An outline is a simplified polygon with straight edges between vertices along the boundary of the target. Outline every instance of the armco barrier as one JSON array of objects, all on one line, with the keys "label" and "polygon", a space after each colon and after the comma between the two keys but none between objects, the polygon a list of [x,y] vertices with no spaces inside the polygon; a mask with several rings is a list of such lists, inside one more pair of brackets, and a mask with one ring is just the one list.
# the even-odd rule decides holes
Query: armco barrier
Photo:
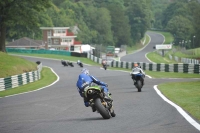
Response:
[{"label": "armco barrier", "polygon": [[0,91],[3,91],[8,89],[17,87],[22,85],[26,85],[25,84],[39,80],[41,78],[40,73],[42,69],[42,63],[41,63],[37,66],[37,70],[32,72],[29,72],[18,75],[16,75],[4,78],[0,78]]},{"label": "armco barrier", "polygon": [[[151,63],[135,62],[126,62],[114,61],[110,64],[109,65],[110,67],[123,68],[132,69],[134,64],[134,63],[138,63],[144,71],[145,70],[153,71],[170,72],[176,72],[187,73],[191,73],[200,74],[200,64],[185,64],[181,63],[177,64],[172,64],[156,63]],[[102,59],[96,57],[92,55],[88,55],[87,57],[95,62],[99,63],[100,65],[102,60]]]}]

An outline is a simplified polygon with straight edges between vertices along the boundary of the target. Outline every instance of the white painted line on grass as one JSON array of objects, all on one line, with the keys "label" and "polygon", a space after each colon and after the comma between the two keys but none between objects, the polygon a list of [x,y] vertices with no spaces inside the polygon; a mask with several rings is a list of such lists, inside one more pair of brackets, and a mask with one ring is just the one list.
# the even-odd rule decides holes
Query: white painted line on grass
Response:
[{"label": "white painted line on grass", "polygon": [[[38,91],[51,86],[58,82],[60,79],[60,78],[55,72],[52,68],[48,67],[49,68],[50,68],[53,73],[57,76],[57,80],[55,81],[51,84],[38,89],[31,91],[21,93],[7,96],[3,97],[0,97],[1,98],[10,97],[23,94],[29,93],[33,92]],[[43,66],[46,67],[48,66]],[[39,81],[39,80],[38,79],[38,81]]]},{"label": "white painted line on grass", "polygon": [[174,103],[168,99],[158,90],[157,85],[154,85],[154,88],[158,95],[165,101],[177,109],[177,110],[187,121],[197,129],[200,131],[200,124],[198,123],[192,118],[179,106]]}]

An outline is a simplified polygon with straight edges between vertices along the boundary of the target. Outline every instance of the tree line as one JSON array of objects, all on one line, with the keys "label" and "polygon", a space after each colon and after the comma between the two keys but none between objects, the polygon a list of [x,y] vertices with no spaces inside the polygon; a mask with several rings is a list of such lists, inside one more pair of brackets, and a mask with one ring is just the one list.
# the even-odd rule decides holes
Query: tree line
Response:
[{"label": "tree line", "polygon": [[172,1],[168,2],[165,0],[154,0],[154,2],[160,3],[154,5],[154,9],[155,21],[153,21],[153,28],[158,29],[160,29],[168,31],[174,36],[174,44],[177,45],[188,48],[195,48],[200,47],[200,1],[198,0],[170,0]]},{"label": "tree line", "polygon": [[175,39],[174,43],[178,44],[184,40],[185,45],[189,47],[199,47],[200,43],[200,30],[199,26],[200,16],[200,8],[197,0],[42,0],[44,1],[38,0],[31,1],[23,0],[2,0],[0,3],[0,51],[5,51],[5,45],[6,39],[9,43],[12,39],[18,39],[22,37],[27,37],[41,40],[42,36],[42,32],[38,27],[68,27],[77,25],[80,30],[76,39],[84,44],[84,43],[91,44],[101,44],[105,46],[112,45],[119,47],[122,45],[132,46],[139,42],[144,36],[146,31],[150,28],[169,31],[174,35]]}]

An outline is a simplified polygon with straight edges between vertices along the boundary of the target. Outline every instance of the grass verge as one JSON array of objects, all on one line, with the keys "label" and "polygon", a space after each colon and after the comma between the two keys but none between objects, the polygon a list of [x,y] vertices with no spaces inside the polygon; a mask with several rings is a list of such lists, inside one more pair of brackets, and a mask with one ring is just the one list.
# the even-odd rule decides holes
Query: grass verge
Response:
[{"label": "grass verge", "polygon": [[48,85],[54,82],[57,78],[57,76],[52,72],[50,68],[44,67],[43,68],[41,72],[41,79],[37,81],[30,83],[29,83],[25,85],[10,89],[4,91],[0,91],[0,97],[4,97],[7,96],[21,93],[31,91],[36,90],[43,87]]},{"label": "grass verge", "polygon": [[159,63],[164,63],[168,64],[179,63],[173,60],[170,60],[167,56],[167,55],[163,57],[155,52],[151,52],[147,54],[148,60],[149,58],[152,62]]},{"label": "grass verge", "polygon": [[192,116],[196,119],[199,120],[200,120],[200,91],[199,87],[200,85],[200,81],[196,81],[192,82],[185,82],[167,83],[158,85],[158,89],[169,99],[175,103],[180,106]]}]

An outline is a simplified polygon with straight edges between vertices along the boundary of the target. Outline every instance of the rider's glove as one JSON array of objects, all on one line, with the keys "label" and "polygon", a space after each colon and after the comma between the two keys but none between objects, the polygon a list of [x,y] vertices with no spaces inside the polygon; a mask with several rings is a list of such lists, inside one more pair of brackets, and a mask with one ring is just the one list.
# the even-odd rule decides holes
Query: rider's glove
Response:
[{"label": "rider's glove", "polygon": [[109,84],[105,83],[105,86],[108,87],[108,85]]}]

